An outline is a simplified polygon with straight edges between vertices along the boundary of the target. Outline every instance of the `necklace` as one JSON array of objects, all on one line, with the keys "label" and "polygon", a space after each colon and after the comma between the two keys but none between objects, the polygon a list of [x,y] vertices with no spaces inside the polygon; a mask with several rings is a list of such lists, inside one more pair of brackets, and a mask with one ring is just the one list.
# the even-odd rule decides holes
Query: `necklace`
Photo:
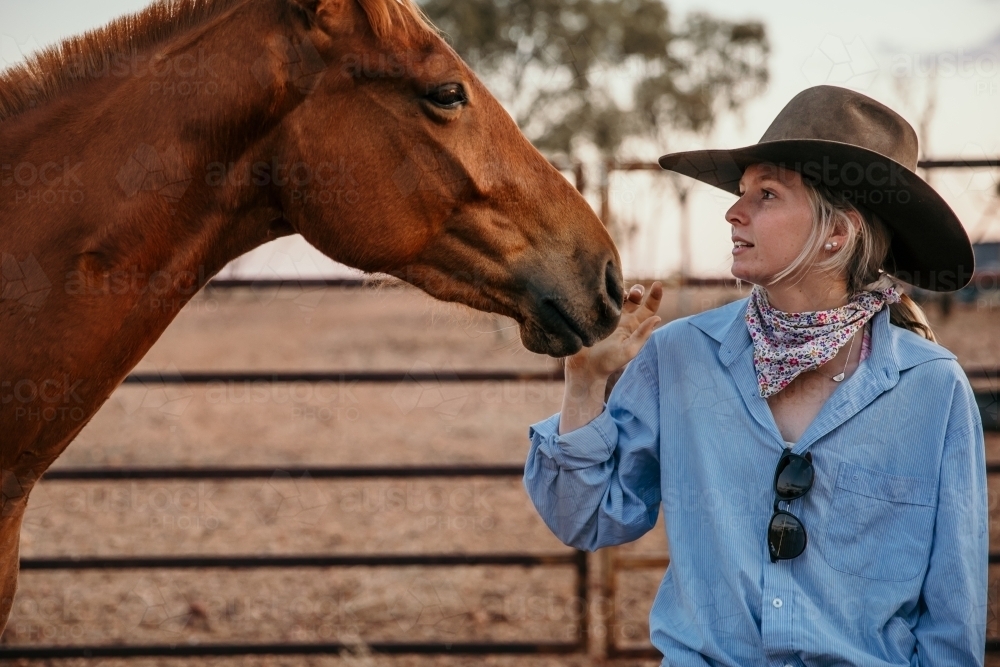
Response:
[{"label": "necklace", "polygon": [[832,377],[819,372],[818,368],[814,370],[821,375],[838,383],[844,380],[847,367],[849,363],[852,350],[859,332],[863,336],[864,328],[863,326],[862,329],[852,337],[851,343],[845,363],[842,372]]}]

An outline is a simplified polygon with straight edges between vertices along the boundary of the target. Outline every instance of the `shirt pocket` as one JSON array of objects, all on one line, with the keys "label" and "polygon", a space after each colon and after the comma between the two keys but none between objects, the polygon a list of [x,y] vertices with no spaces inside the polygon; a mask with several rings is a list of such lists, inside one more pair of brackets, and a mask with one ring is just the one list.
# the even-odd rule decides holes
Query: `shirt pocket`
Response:
[{"label": "shirt pocket", "polygon": [[936,479],[894,475],[842,461],[839,468],[828,517],[824,554],[829,565],[839,571],[870,579],[888,581],[906,581],[916,576],[923,570],[929,556],[936,509]]}]

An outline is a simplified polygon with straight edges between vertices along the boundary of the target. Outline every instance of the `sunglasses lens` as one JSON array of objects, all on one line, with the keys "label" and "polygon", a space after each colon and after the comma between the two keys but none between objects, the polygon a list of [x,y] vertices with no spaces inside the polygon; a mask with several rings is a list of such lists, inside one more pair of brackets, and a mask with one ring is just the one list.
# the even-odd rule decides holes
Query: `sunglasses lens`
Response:
[{"label": "sunglasses lens", "polygon": [[804,495],[812,486],[814,474],[814,470],[810,461],[803,457],[795,455],[791,455],[781,460],[775,479],[775,492],[781,499],[788,500],[798,498]]},{"label": "sunglasses lens", "polygon": [[804,551],[806,544],[806,534],[803,524],[794,516],[787,513],[776,513],[772,518],[769,526],[768,535],[769,545],[773,554],[778,558],[789,559],[797,557]]}]

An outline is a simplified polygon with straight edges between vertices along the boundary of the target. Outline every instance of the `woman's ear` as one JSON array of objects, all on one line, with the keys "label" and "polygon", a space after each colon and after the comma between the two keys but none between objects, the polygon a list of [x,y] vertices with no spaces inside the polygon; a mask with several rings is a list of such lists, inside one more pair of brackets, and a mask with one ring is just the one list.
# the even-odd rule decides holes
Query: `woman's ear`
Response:
[{"label": "woman's ear", "polygon": [[[846,247],[849,237],[849,230],[844,228],[842,224],[838,224],[831,235],[826,239],[825,244],[830,244],[829,251],[838,250]],[[860,214],[855,210],[847,210],[846,215],[849,220],[854,232],[854,237],[857,237],[863,224]]]}]

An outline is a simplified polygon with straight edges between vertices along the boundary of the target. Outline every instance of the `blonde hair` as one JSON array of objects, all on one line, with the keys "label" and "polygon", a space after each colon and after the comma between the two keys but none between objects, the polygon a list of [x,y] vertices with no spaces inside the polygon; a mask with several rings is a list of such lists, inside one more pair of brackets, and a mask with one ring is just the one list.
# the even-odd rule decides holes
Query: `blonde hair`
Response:
[{"label": "blonde hair", "polygon": [[[774,276],[771,282],[787,280],[798,281],[810,270],[818,270],[846,278],[848,294],[852,296],[859,292],[894,287],[901,288],[901,283],[882,269],[890,250],[892,231],[879,217],[869,211],[860,209],[826,186],[803,179],[813,209],[813,224],[808,238],[798,256],[783,270]],[[936,338],[924,312],[908,295],[900,291],[901,302],[889,304],[891,322],[936,343]],[[826,240],[838,230],[846,234],[846,239],[840,250],[823,258]],[[861,226],[854,225],[848,212],[855,212],[861,221]]]}]

